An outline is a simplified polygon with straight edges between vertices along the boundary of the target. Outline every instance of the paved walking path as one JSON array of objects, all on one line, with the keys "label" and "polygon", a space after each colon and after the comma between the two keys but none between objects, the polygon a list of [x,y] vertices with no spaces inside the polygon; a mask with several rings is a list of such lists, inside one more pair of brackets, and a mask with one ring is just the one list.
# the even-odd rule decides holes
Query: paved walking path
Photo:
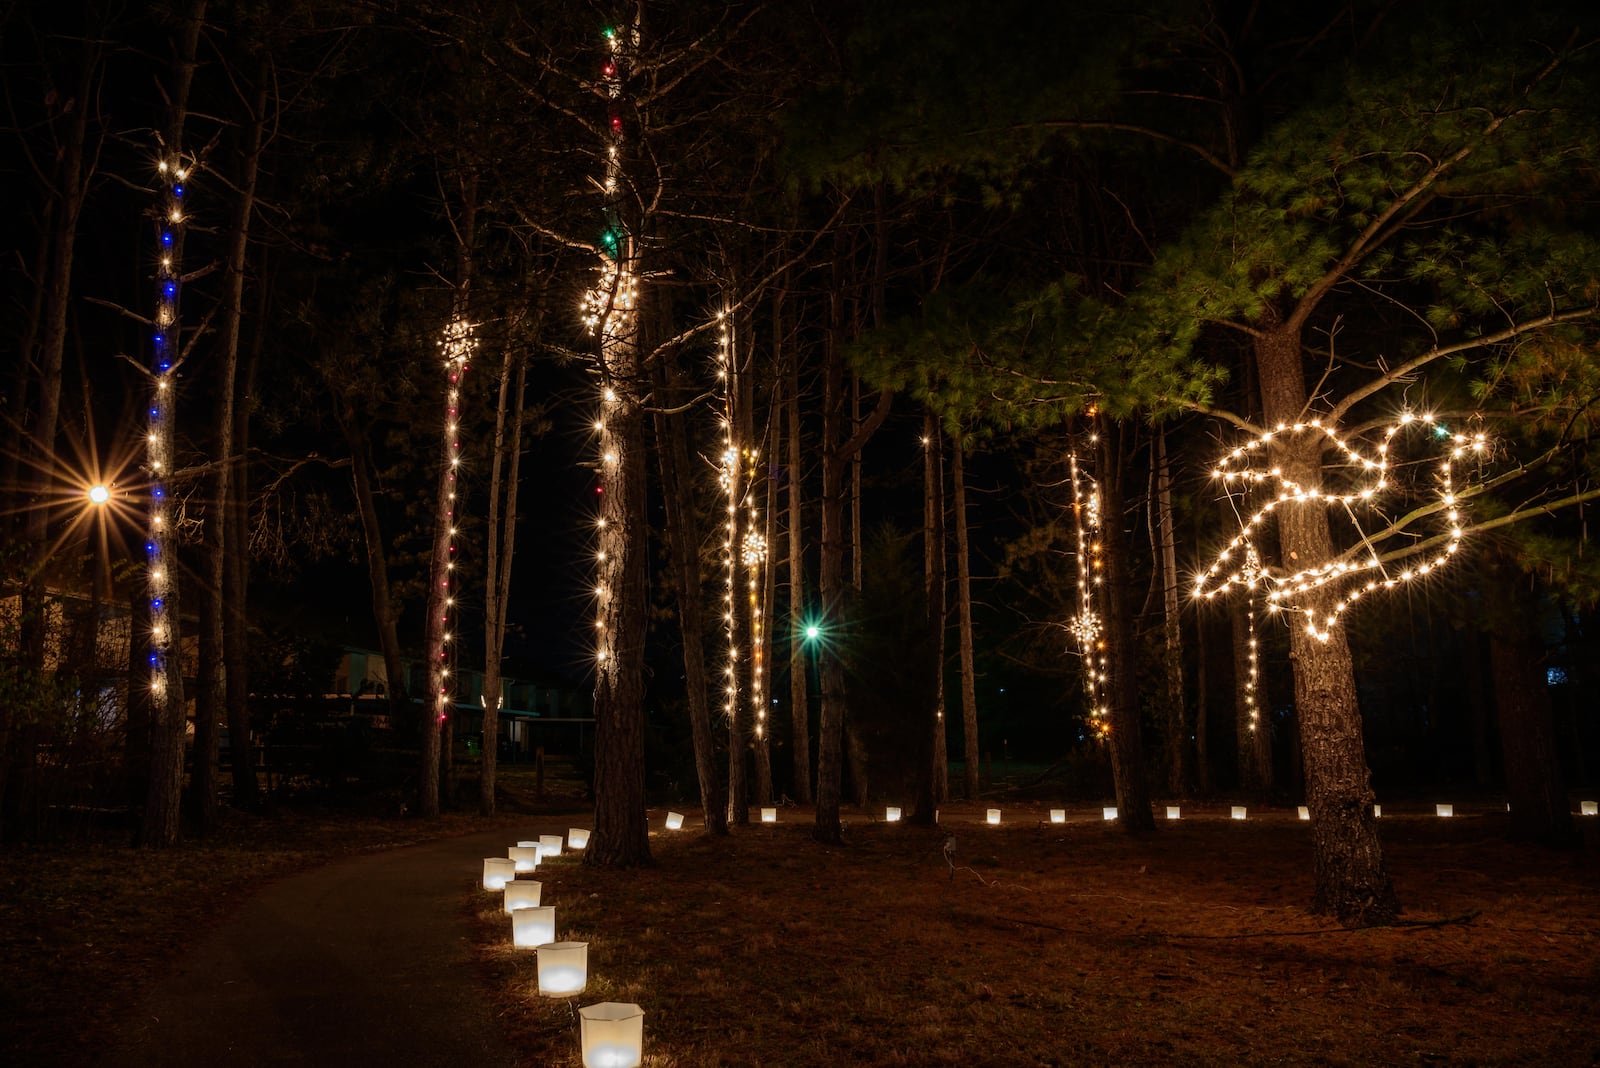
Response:
[{"label": "paved walking path", "polygon": [[481,877],[481,857],[501,855],[517,834],[563,833],[571,821],[530,817],[526,824],[344,860],[269,884],[178,963],[177,971],[147,991],[106,1065],[175,1068],[272,1066],[375,1065],[398,1068],[514,1066],[516,1059],[479,988],[464,898]]}]

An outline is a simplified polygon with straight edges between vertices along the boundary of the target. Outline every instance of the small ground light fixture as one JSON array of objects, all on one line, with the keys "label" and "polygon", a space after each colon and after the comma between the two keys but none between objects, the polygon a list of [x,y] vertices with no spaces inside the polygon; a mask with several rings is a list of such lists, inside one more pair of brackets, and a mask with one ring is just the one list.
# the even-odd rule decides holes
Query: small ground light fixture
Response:
[{"label": "small ground light fixture", "polygon": [[516,909],[538,907],[541,902],[542,883],[531,880],[513,880],[505,884],[503,908],[506,913],[513,913]]},{"label": "small ground light fixture", "polygon": [[1177,820],[1181,818],[1181,806],[1166,806],[1166,818],[1169,820]]},{"label": "small ground light fixture", "polygon": [[1001,822],[1001,809],[995,808],[991,808],[987,810],[986,822],[991,825],[999,825]]},{"label": "small ground light fixture", "polygon": [[521,845],[509,847],[508,854],[518,872],[530,872],[536,870],[540,863],[542,856],[541,848],[536,843],[531,845]]},{"label": "small ground light fixture", "polygon": [[1065,809],[1058,808],[1050,809],[1050,822],[1054,824],[1061,824],[1066,822],[1066,814]]},{"label": "small ground light fixture", "polygon": [[513,945],[518,948],[533,948],[555,941],[555,906],[536,906],[517,909],[511,912],[513,927]]},{"label": "small ground light fixture", "polygon": [[1591,816],[1600,815],[1600,802],[1592,801],[1582,801],[1580,804],[1580,815]]},{"label": "small ground light fixture", "polygon": [[542,834],[539,839],[538,847],[542,857],[557,857],[561,855],[564,841],[563,836],[559,834]]},{"label": "small ground light fixture", "polygon": [[896,822],[900,820],[902,812],[901,807],[892,806],[888,806],[885,812],[885,822]]},{"label": "small ground light fixture", "polygon": [[536,947],[538,991],[540,995],[550,997],[567,997],[582,993],[587,983],[587,942],[551,942]]},{"label": "small ground light fixture", "polygon": [[568,830],[567,841],[568,847],[579,852],[586,848],[590,833],[588,829],[578,828],[572,828]]},{"label": "small ground light fixture", "polygon": [[684,816],[678,812],[668,811],[665,817],[665,828],[669,830],[678,830],[682,828]]},{"label": "small ground light fixture", "polygon": [[766,823],[773,823],[777,822],[777,809],[774,807],[763,807],[761,810],[761,822]]},{"label": "small ground light fixture", "polygon": [[482,885],[485,890],[503,890],[505,884],[515,877],[515,863],[508,858],[500,857],[493,857],[483,859]]},{"label": "small ground light fixture", "polygon": [[1247,820],[1247,810],[1246,806],[1231,806],[1231,819],[1236,820]]},{"label": "small ground light fixture", "polygon": [[1118,810],[1116,806],[1105,806],[1103,809],[1103,819],[1107,821],[1112,821],[1118,819]]},{"label": "small ground light fixture", "polygon": [[1308,806],[1300,805],[1297,809],[1298,818],[1303,821],[1310,821],[1310,815]]},{"label": "small ground light fixture", "polygon": [[580,1039],[583,1065],[587,1068],[637,1068],[642,1062],[643,1030],[643,1011],[637,1004],[607,1002],[580,1008]]},{"label": "small ground light fixture", "polygon": [[1453,817],[1453,804],[1436,804],[1436,815],[1439,817]]}]

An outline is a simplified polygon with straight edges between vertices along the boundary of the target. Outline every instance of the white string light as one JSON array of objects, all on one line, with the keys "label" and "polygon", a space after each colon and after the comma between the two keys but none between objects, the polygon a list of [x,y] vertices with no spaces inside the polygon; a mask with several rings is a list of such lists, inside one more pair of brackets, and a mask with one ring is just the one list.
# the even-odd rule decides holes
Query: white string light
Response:
[{"label": "white string light", "polygon": [[[1317,419],[1279,426],[1230,451],[1211,472],[1230,496],[1246,494],[1256,488],[1277,485],[1277,492],[1242,524],[1239,532],[1195,580],[1194,595],[1212,598],[1234,586],[1265,586],[1268,611],[1304,613],[1307,633],[1325,642],[1342,615],[1365,595],[1425,577],[1443,566],[1458,550],[1465,520],[1454,486],[1456,464],[1469,456],[1481,456],[1489,447],[1484,433],[1454,434],[1431,414],[1404,413],[1384,428],[1382,439],[1369,456],[1345,440],[1334,428]],[[1399,432],[1424,431],[1434,440],[1448,443],[1447,456],[1436,466],[1436,511],[1445,517],[1446,542],[1437,554],[1392,574],[1386,572],[1371,536],[1363,530],[1356,510],[1372,508],[1391,483],[1390,445]],[[1277,574],[1262,566],[1254,551],[1254,537],[1262,525],[1283,505],[1322,506],[1344,513],[1359,536],[1355,545],[1330,560],[1315,562],[1289,573]],[[1330,492],[1319,486],[1303,486],[1285,477],[1280,467],[1253,466],[1251,460],[1282,436],[1316,434],[1344,456],[1360,475],[1349,492]],[[1337,592],[1333,606],[1320,614],[1301,603],[1298,596],[1331,584]],[[1244,566],[1230,570],[1236,557],[1245,560]]]},{"label": "white string light", "polygon": [[719,330],[716,357],[716,375],[721,387],[719,485],[724,498],[723,583],[720,611],[727,639],[727,660],[724,670],[724,711],[730,726],[737,730],[741,655],[739,643],[740,614],[736,590],[741,564],[745,575],[744,619],[748,621],[749,657],[749,698],[752,715],[751,729],[758,740],[764,738],[767,730],[765,632],[761,592],[769,550],[761,527],[756,488],[760,456],[756,449],[739,445],[736,429],[741,415],[734,366],[734,333],[728,312],[718,313]]},{"label": "white string light", "polygon": [[605,356],[607,347],[630,333],[638,301],[638,281],[628,266],[630,243],[610,207],[620,185],[623,124],[620,111],[622,44],[614,28],[603,31],[609,52],[602,66],[602,78],[610,104],[602,188],[607,198],[607,227],[601,238],[597,281],[580,300],[580,318],[590,335],[599,339],[601,359],[600,393],[593,427],[599,461],[600,484],[595,488],[599,501],[594,522],[596,533],[595,563],[598,574],[593,588],[595,600],[595,661],[603,667],[610,658],[607,616],[611,606],[611,590],[606,577],[606,563],[613,550],[613,540],[624,535],[621,526],[607,523],[605,489],[618,478],[620,462],[619,443],[613,440],[610,428],[613,417],[622,405],[619,396],[606,377],[608,366]]},{"label": "white string light", "polygon": [[727,643],[727,659],[724,669],[724,712],[731,728],[737,724],[738,674],[738,638],[735,590],[737,575],[738,498],[740,486],[740,454],[735,440],[732,362],[733,335],[725,312],[720,312],[716,375],[722,386],[720,425],[722,431],[720,464],[718,469],[719,485],[723,492],[725,503],[724,539],[722,546],[724,579],[721,611]]},{"label": "white string light", "polygon": [[[1102,736],[1110,732],[1109,705],[1106,690],[1109,678],[1108,639],[1099,607],[1103,585],[1102,532],[1100,488],[1096,481],[1084,474],[1075,451],[1069,454],[1069,465],[1078,575],[1078,613],[1067,625],[1076,641],[1083,664],[1083,680],[1093,728]],[[1091,435],[1091,441],[1097,440],[1097,435]]]},{"label": "white string light", "polygon": [[171,388],[177,357],[178,312],[181,283],[178,266],[182,250],[184,214],[182,206],[189,169],[177,158],[158,161],[157,168],[164,186],[159,233],[160,251],[157,273],[157,297],[152,355],[153,396],[149,410],[150,427],[147,438],[147,465],[150,476],[146,577],[150,616],[150,692],[157,701],[165,700],[172,654],[171,599],[172,550],[167,519],[170,506],[164,475],[171,469],[176,390]]},{"label": "white string light", "polygon": [[452,580],[455,563],[457,529],[455,518],[457,479],[460,462],[460,385],[477,345],[472,324],[459,316],[446,325],[439,347],[447,377],[445,438],[448,470],[445,474],[448,485],[443,518],[447,528],[447,552],[445,573],[441,580],[441,645],[438,653],[435,714],[440,723],[446,719],[451,697],[450,679],[454,662],[454,647],[449,626],[450,609],[454,607]]}]

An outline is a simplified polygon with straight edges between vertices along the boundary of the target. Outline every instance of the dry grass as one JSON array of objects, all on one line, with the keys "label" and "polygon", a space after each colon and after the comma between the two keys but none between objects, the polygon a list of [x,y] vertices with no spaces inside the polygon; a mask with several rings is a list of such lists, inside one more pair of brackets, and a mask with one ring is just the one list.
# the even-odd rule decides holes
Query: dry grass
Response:
[{"label": "dry grass", "polygon": [[128,848],[123,834],[42,848],[11,847],[0,856],[0,1054],[10,1064],[54,1063],[73,1049],[77,1060],[95,1047],[136,1003],[139,988],[268,880],[349,854],[393,847],[482,827],[469,817],[451,815],[431,823],[356,817],[343,812],[283,811],[269,819],[228,811],[216,836],[161,852]]},{"label": "dry grass", "polygon": [[[1600,991],[1600,860],[1593,834],[1583,851],[1555,853],[1503,842],[1503,816],[1384,818],[1388,858],[1411,923],[1448,922],[1352,932],[1308,914],[1310,834],[1289,812],[1239,823],[1215,816],[1166,825],[1152,838],[1137,841],[1081,814],[1063,828],[1009,808],[1004,828],[983,827],[978,812],[948,806],[942,831],[879,823],[852,825],[844,849],[809,841],[808,813],[784,812],[784,824],[748,828],[729,842],[687,834],[653,836],[654,869],[606,874],[563,860],[540,869],[547,904],[557,905],[558,938],[589,941],[591,980],[579,1002],[635,1001],[646,1010],[646,1066],[684,1068],[743,1065],[1407,1064],[1579,1065],[1600,1059],[1600,1028],[1593,1009]],[[576,1030],[568,1005],[536,997],[532,953],[513,950],[497,894],[473,899],[486,971],[528,1065],[577,1066]],[[954,874],[941,854],[947,835],[957,838]]]}]

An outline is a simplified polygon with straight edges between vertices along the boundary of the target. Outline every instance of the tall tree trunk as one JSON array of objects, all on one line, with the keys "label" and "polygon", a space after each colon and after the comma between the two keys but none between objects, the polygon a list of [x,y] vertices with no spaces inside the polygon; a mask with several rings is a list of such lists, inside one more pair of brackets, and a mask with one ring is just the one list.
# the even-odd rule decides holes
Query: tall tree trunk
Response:
[{"label": "tall tree trunk", "polygon": [[1129,602],[1128,549],[1124,515],[1122,453],[1115,433],[1101,433],[1098,442],[1097,469],[1100,473],[1104,610],[1104,631],[1107,642],[1107,689],[1110,724],[1110,753],[1120,826],[1131,834],[1155,830],[1141,738],[1133,620]]},{"label": "tall tree trunk", "polygon": [[804,573],[802,443],[798,365],[798,356],[797,352],[790,357],[788,379],[788,512],[787,545],[789,582],[790,640],[789,653],[791,728],[791,755],[794,797],[801,804],[810,804],[813,799],[811,780],[809,715],[809,645],[806,637],[807,617]]},{"label": "tall tree trunk", "polygon": [[[632,217],[616,237],[615,261],[599,258],[600,285],[594,290],[591,320],[599,337],[597,357],[601,391],[596,439],[601,459],[597,551],[597,639],[594,706],[596,737],[594,758],[595,826],[583,863],[606,869],[650,864],[645,788],[644,648],[649,608],[647,574],[648,528],[646,490],[644,338],[639,304],[642,275],[634,236],[642,232],[642,220]],[[631,27],[610,37],[612,61],[606,69],[613,118],[607,142],[605,182],[610,218],[624,219],[632,205],[620,192],[626,177],[623,161],[632,148],[624,139],[620,112],[627,66],[641,37],[642,2]]]},{"label": "tall tree trunk", "polygon": [[[838,627],[843,619],[846,596],[844,568],[845,534],[843,527],[847,469],[853,457],[887,417],[892,396],[887,390],[880,395],[877,409],[845,440],[841,440],[847,394],[843,359],[842,270],[842,240],[836,243],[835,276],[831,299],[829,340],[824,353],[819,595],[821,627]],[[846,718],[844,670],[838,651],[824,641],[817,648],[821,691],[814,838],[827,844],[841,841],[840,807],[842,792],[843,738]]]},{"label": "tall tree trunk", "polygon": [[[862,453],[858,450],[850,455],[850,480],[851,584],[855,597],[859,603],[863,579],[863,541],[861,515],[862,495]],[[845,741],[850,770],[854,801],[857,807],[864,809],[869,801],[869,759],[866,745],[856,716],[852,715],[847,704],[845,714]],[[853,435],[860,426],[860,379],[852,375],[850,428]]]},{"label": "tall tree trunk", "polygon": [[970,547],[966,508],[964,450],[961,441],[953,440],[952,457],[952,470],[957,567],[957,594],[962,696],[964,757],[964,790],[969,801],[979,797],[980,748],[976,691],[970,572]]},{"label": "tall tree trunk", "polygon": [[1155,435],[1157,493],[1156,498],[1157,526],[1162,580],[1164,621],[1164,658],[1166,693],[1164,724],[1167,755],[1168,791],[1172,797],[1186,797],[1188,790],[1186,751],[1188,747],[1188,728],[1186,716],[1174,520],[1171,497],[1171,476],[1167,453],[1165,428],[1158,428]]},{"label": "tall tree trunk", "polygon": [[[838,449],[843,391],[842,353],[829,345],[824,368],[822,479],[820,506],[819,620],[823,628],[838,628],[843,617],[845,595],[843,511],[844,475],[849,454]],[[825,843],[841,842],[842,743],[845,713],[844,674],[839,654],[824,640],[817,647],[821,692],[821,711],[818,733],[816,804],[814,838]]]},{"label": "tall tree trunk", "polygon": [[441,471],[435,507],[434,543],[430,570],[425,635],[426,662],[432,665],[433,716],[423,738],[423,761],[434,758],[436,780],[430,784],[428,769],[423,772],[421,809],[426,816],[436,816],[441,805],[454,806],[458,792],[454,745],[457,643],[451,635],[452,615],[457,631],[462,617],[454,609],[456,581],[453,572],[460,503],[457,476],[460,460],[460,421],[461,385],[477,347],[469,315],[473,276],[479,188],[478,172],[469,168],[461,178],[461,212],[453,227],[457,241],[456,279],[451,318],[440,345],[447,380],[442,425]]},{"label": "tall tree trunk", "polygon": [[178,360],[180,272],[186,211],[183,194],[188,165],[182,153],[189,92],[196,64],[195,56],[206,5],[204,0],[194,0],[181,26],[163,155],[165,196],[162,211],[157,327],[152,372],[156,384],[147,454],[152,472],[148,565],[151,618],[150,644],[152,731],[150,787],[140,839],[142,846],[158,849],[175,845],[179,839],[186,722],[177,554],[172,539],[171,507],[165,480],[175,468],[176,401],[173,377]]},{"label": "tall tree trunk", "polygon": [[467,316],[472,288],[472,247],[477,236],[478,176],[468,171],[461,184],[461,216],[456,223],[456,292],[440,347],[445,371],[445,404],[440,421],[440,450],[438,454],[438,482],[434,498],[434,547],[427,571],[427,615],[424,627],[424,662],[428,670],[427,714],[422,721],[422,765],[419,777],[418,810],[427,820],[437,816],[441,806],[453,803],[456,760],[454,749],[454,696],[457,687],[454,672],[454,643],[450,634],[456,560],[456,509],[456,472],[461,464],[461,384],[472,362],[472,324]]},{"label": "tall tree trunk", "polygon": [[[230,499],[225,513],[224,580],[224,666],[225,698],[230,737],[232,800],[235,807],[253,811],[259,803],[259,789],[255,770],[249,698],[248,654],[250,642],[247,611],[249,567],[249,428],[254,409],[254,385],[265,336],[264,324],[270,287],[264,280],[258,287],[256,323],[242,373],[237,376],[232,454],[236,464],[229,486]],[[258,96],[257,118],[264,116],[265,99]],[[264,274],[266,265],[262,254],[258,267]],[[266,85],[264,73],[259,84]]]},{"label": "tall tree trunk", "polygon": [[749,734],[740,713],[740,646],[739,605],[736,591],[740,552],[741,491],[744,480],[745,420],[740,385],[742,377],[734,322],[731,317],[724,321],[722,337],[723,424],[724,431],[722,476],[726,495],[723,549],[724,586],[723,611],[727,662],[724,669],[724,707],[728,733],[728,819],[733,826],[748,826],[749,820],[747,765]]},{"label": "tall tree trunk", "polygon": [[1469,628],[1460,632],[1459,639],[1467,654],[1461,658],[1469,715],[1468,721],[1472,739],[1474,778],[1474,785],[1486,789],[1493,783],[1493,758],[1490,737],[1491,725],[1490,702],[1488,698],[1488,680],[1484,669],[1485,635]]},{"label": "tall tree trunk", "polygon": [[336,402],[335,412],[351,456],[352,485],[362,529],[373,618],[385,667],[385,681],[389,714],[396,727],[416,727],[420,739],[432,703],[425,697],[420,709],[412,703],[408,694],[398,635],[399,609],[392,596],[384,544],[373,487],[369,437],[359,421],[351,398],[343,397]]},{"label": "tall tree trunk", "polygon": [[655,408],[656,454],[660,475],[665,516],[665,536],[671,559],[682,644],[691,735],[705,829],[708,835],[721,836],[728,834],[727,801],[717,763],[711,721],[705,651],[705,635],[700,564],[700,536],[690,480],[691,458],[682,417],[669,416],[666,411],[682,406],[684,391],[676,349],[665,352],[654,368],[656,389],[661,399]]},{"label": "tall tree trunk", "polygon": [[[772,702],[768,685],[774,674],[766,667],[773,662],[774,641],[768,621],[773,619],[776,562],[771,551],[776,542],[777,484],[775,478],[767,477],[763,543],[767,550],[761,555],[761,572],[759,596],[759,624],[752,636],[752,651],[756,684],[755,735],[754,751],[758,804],[768,806],[773,805],[774,795],[770,748],[771,726],[768,711]],[[760,464],[768,467],[763,449]]]},{"label": "tall tree trunk", "polygon": [[946,610],[945,605],[944,514],[940,458],[942,438],[937,420],[931,408],[923,413],[924,493],[923,539],[924,553],[924,625],[932,651],[928,668],[939,676],[931,689],[934,699],[923,728],[924,739],[919,738],[911,748],[921,759],[917,759],[912,821],[926,826],[936,823],[940,749],[938,742],[944,734],[943,637]]},{"label": "tall tree trunk", "polygon": [[242,169],[224,266],[225,284],[216,379],[213,473],[210,485],[210,508],[203,532],[201,578],[199,586],[199,651],[191,789],[195,826],[203,835],[213,828],[217,815],[217,782],[218,724],[227,714],[225,617],[229,610],[225,594],[229,514],[236,465],[234,420],[240,341],[244,311],[245,272],[267,106],[266,65],[262,62],[257,69],[258,87],[241,163]]},{"label": "tall tree trunk", "polygon": [[521,351],[521,338],[508,331],[502,342],[502,361],[497,400],[488,507],[488,547],[485,580],[485,659],[484,663],[482,748],[480,755],[479,814],[486,816],[495,814],[500,706],[503,688],[501,669],[514,556],[525,408],[526,363]]},{"label": "tall tree trunk", "polygon": [[[1389,922],[1400,908],[1384,863],[1372,807],[1374,799],[1365,758],[1362,724],[1345,628],[1335,625],[1323,641],[1296,623],[1290,626],[1290,650],[1314,849],[1315,892],[1312,909],[1352,927]],[[1291,424],[1302,418],[1307,402],[1299,326],[1292,323],[1271,327],[1254,341],[1266,425]],[[1286,566],[1301,567],[1333,558],[1333,544],[1325,508],[1280,508],[1278,515],[1279,550]],[[1322,438],[1310,435],[1280,435],[1275,439],[1272,455],[1285,480],[1305,487],[1322,485]],[[1306,593],[1303,607],[1324,617],[1337,597],[1330,586]]]},{"label": "tall tree trunk", "polygon": [[147,591],[135,582],[129,587],[128,600],[129,637],[124,685],[127,693],[123,762],[126,785],[125,796],[135,840],[142,834],[144,809],[149,793],[152,732],[148,652],[138,635],[135,621],[148,616]]},{"label": "tall tree trunk", "polygon": [[1501,558],[1490,566],[1492,613],[1488,613],[1491,672],[1510,812],[1510,838],[1560,848],[1577,846],[1583,840],[1574,825],[1551,706],[1547,676],[1547,650],[1538,621],[1538,596],[1512,560]]},{"label": "tall tree trunk", "polygon": [[1206,619],[1202,618],[1197,621],[1196,632],[1196,661],[1197,665],[1195,734],[1196,752],[1196,785],[1201,797],[1211,796],[1213,783],[1208,751],[1209,711],[1210,707],[1209,690],[1208,645],[1206,633]]},{"label": "tall tree trunk", "polygon": [[595,768],[596,825],[583,861],[589,865],[614,869],[650,863],[645,791],[644,646],[648,608],[646,565],[647,541],[643,395],[640,388],[639,336],[631,322],[628,329],[609,333],[602,348],[608,393],[602,408],[600,443],[603,458],[600,516],[600,575],[596,586],[602,590],[594,704],[596,723]]}]

